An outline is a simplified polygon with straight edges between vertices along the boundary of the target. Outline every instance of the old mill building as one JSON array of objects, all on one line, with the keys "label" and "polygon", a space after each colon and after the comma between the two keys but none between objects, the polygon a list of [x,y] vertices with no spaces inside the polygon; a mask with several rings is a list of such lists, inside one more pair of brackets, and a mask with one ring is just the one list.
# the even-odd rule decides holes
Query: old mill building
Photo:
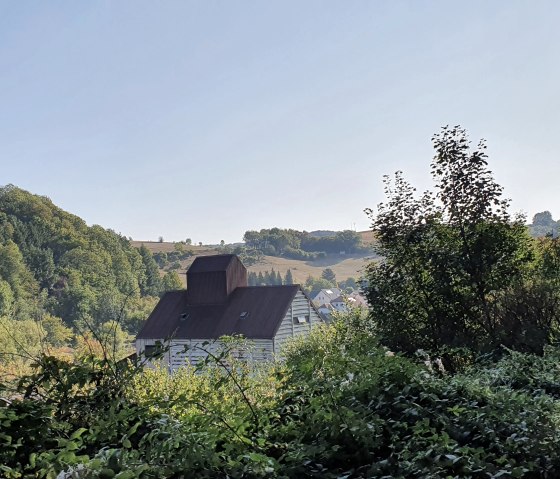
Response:
[{"label": "old mill building", "polygon": [[289,339],[299,335],[308,334],[312,327],[323,322],[316,309],[299,285],[267,286],[247,286],[247,270],[235,254],[218,255],[197,257],[187,272],[187,289],[165,293],[151,314],[136,339],[136,351],[139,357],[150,357],[157,344],[166,345],[162,360],[172,371],[188,363],[193,364],[206,357],[210,348],[217,350],[219,343],[215,341],[224,336],[242,335],[249,345],[247,360],[264,361],[278,357],[282,347]]}]

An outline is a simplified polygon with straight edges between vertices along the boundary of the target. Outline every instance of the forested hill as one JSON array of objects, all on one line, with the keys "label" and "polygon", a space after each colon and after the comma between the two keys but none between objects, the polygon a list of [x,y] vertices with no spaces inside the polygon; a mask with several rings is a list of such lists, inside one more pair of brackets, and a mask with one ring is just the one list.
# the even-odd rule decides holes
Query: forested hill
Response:
[{"label": "forested hill", "polygon": [[40,320],[46,316],[62,319],[67,327],[83,328],[118,320],[123,328],[131,333],[135,333],[141,321],[145,319],[163,290],[180,287],[176,272],[161,278],[151,253],[145,248],[135,249],[125,237],[96,225],[90,227],[81,219],[57,207],[46,197],[35,195],[11,185],[0,188],[0,318],[11,320]]}]

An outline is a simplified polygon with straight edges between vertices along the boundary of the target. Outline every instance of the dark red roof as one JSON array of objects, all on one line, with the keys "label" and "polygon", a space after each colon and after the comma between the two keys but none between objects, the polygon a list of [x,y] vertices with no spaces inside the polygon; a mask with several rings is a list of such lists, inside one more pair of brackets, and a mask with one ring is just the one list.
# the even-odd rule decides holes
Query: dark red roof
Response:
[{"label": "dark red roof", "polygon": [[[215,304],[190,304],[186,291],[175,291],[166,293],[153,311],[137,338],[150,339],[164,339],[168,338],[185,339],[216,339],[224,335],[240,334],[251,339],[261,338],[266,339],[274,337],[296,294],[300,289],[300,285],[286,285],[282,286],[269,286],[237,287],[224,302]],[[242,313],[248,313],[246,317],[242,317]]]}]

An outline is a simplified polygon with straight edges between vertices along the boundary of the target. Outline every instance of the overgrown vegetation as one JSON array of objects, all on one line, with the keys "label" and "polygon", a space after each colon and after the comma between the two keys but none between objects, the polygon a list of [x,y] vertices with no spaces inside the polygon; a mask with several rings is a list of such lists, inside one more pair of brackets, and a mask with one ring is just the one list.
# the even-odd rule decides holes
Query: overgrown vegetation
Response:
[{"label": "overgrown vegetation", "polygon": [[508,351],[498,363],[478,364],[452,376],[437,367],[437,363],[394,355],[379,344],[368,320],[355,313],[290,345],[284,362],[258,366],[237,362],[225,351],[197,372],[189,366],[171,377],[164,369],[141,371],[103,360],[85,360],[71,364],[48,356],[41,360],[36,374],[22,378],[18,387],[19,397],[1,409],[0,462],[4,477],[54,477],[62,471],[79,478],[280,477],[363,477],[556,477],[560,472],[559,421],[560,417],[558,351],[550,348],[542,357]]},{"label": "overgrown vegetation", "polygon": [[509,202],[502,198],[502,189],[494,180],[488,168],[484,141],[472,152],[464,129],[445,128],[433,138],[436,155],[432,163],[432,173],[435,183],[435,193],[427,192],[417,199],[414,188],[397,172],[393,183],[386,177],[387,202],[379,205],[378,215],[368,209],[377,237],[377,249],[383,260],[371,264],[368,270],[368,299],[371,305],[371,315],[385,344],[396,350],[412,352],[420,348],[435,351],[442,348],[464,347],[477,352],[491,352],[499,350],[500,345],[531,352],[542,352],[544,346],[555,341],[559,326],[558,251],[558,240],[550,238],[534,242],[528,234],[523,217],[511,218],[507,210]]},{"label": "overgrown vegetation", "polygon": [[[552,237],[531,239],[522,218],[510,218],[501,188],[489,172],[483,144],[471,152],[464,129],[446,128],[434,138],[436,156],[432,165],[437,191],[415,199],[413,188],[397,173],[394,185],[387,181],[388,200],[371,216],[383,261],[370,265],[365,287],[372,308],[369,314],[354,310],[286,346],[280,361],[263,364],[240,362],[235,353],[242,339],[225,340],[225,349],[195,367],[189,365],[170,376],[165,365],[144,370],[141,365],[117,361],[110,342],[98,341],[99,349],[68,358],[38,353],[33,370],[14,383],[4,380],[0,386],[0,472],[6,478],[261,478],[549,478],[560,477],[560,350],[557,345],[560,280],[560,241]],[[0,307],[35,293],[30,289],[18,293],[17,286],[36,281],[14,263],[17,280],[2,288]],[[55,316],[44,316],[40,336],[63,344],[68,332]],[[333,272],[326,270],[320,281],[336,284]],[[277,281],[278,274],[269,273],[269,281]],[[29,340],[21,350],[37,346]],[[142,288],[154,287],[154,283],[144,282]]]}]

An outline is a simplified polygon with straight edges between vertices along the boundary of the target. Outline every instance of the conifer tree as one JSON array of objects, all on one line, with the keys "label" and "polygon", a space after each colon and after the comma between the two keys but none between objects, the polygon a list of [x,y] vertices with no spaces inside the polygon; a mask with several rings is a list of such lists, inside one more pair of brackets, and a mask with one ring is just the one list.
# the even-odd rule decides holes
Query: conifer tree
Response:
[{"label": "conifer tree", "polygon": [[248,277],[248,285],[251,286],[256,286],[257,284],[257,276],[255,272],[249,272]]},{"label": "conifer tree", "polygon": [[284,283],[284,284],[288,285],[292,285],[293,283],[293,277],[290,269],[288,269],[285,276]]},{"label": "conifer tree", "polygon": [[162,280],[160,276],[158,266],[154,259],[152,254],[144,244],[142,244],[139,250],[145,270],[145,279],[140,284],[142,294],[147,295],[156,296],[160,294],[162,290]]}]

